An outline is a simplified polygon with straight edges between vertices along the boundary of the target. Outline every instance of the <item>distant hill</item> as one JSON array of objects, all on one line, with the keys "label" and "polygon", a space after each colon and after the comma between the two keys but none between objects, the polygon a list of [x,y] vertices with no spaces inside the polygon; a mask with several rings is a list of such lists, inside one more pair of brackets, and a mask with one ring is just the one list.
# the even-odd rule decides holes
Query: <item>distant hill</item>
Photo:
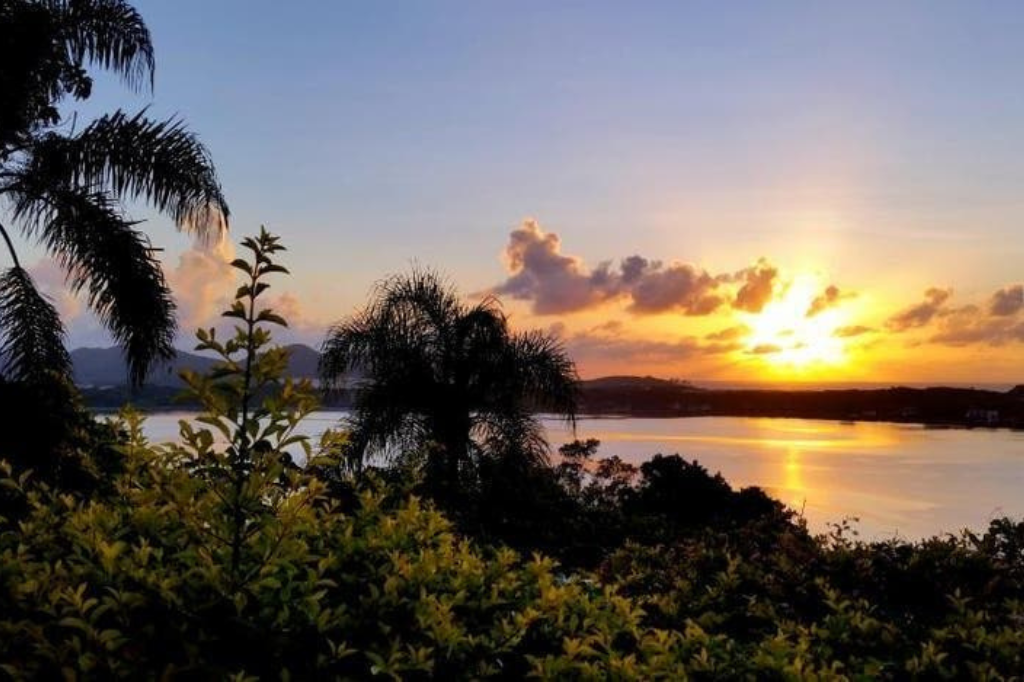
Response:
[{"label": "distant hill", "polygon": [[[71,353],[76,383],[81,386],[94,387],[120,386],[126,384],[127,370],[120,348],[78,348]],[[185,369],[200,372],[208,371],[215,361],[210,357],[179,350],[172,362],[157,364],[147,379],[147,385],[153,387],[170,387],[179,388],[184,385],[178,374]],[[299,378],[316,378],[319,354],[314,348],[301,344],[295,344],[285,347],[289,352],[289,375]]]},{"label": "distant hill", "polygon": [[650,376],[642,376],[616,375],[581,381],[582,389],[633,390],[639,390],[665,388],[671,388],[681,390],[701,390],[684,381],[664,379]]},{"label": "distant hill", "polygon": [[318,369],[320,358],[320,353],[316,350],[304,344],[293,344],[285,347],[289,352],[289,358],[288,373],[293,377],[314,379],[318,377]]}]

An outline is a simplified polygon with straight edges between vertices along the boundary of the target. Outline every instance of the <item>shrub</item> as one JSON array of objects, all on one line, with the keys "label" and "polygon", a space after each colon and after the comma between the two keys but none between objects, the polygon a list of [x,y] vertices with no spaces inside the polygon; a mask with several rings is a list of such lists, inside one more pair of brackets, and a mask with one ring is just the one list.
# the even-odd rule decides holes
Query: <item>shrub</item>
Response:
[{"label": "shrub", "polygon": [[[551,678],[556,679],[1017,679],[1024,670],[1024,524],[999,520],[982,536],[938,538],[916,544],[852,542],[842,526],[828,536],[812,537],[786,510],[759,491],[732,491],[722,479],[678,458],[656,458],[636,472],[620,461],[591,462],[596,443],[573,444],[555,470],[494,467],[483,481],[515,474],[514,495],[538,483],[526,523],[517,519],[514,496],[491,499],[486,525],[530,546],[529,528],[557,504],[568,510],[564,525],[533,542],[552,542],[571,529],[599,550],[626,543],[591,574],[467,539],[441,514],[409,495],[402,475],[356,482],[330,454],[344,450],[344,435],[327,434],[317,448],[294,433],[300,418],[315,405],[309,384],[284,378],[285,358],[265,327],[285,321],[259,304],[267,276],[285,270],[274,262],[278,240],[265,232],[244,242],[253,259],[234,262],[248,276],[227,316],[240,321],[234,336],[221,342],[212,329],[199,333],[200,346],[221,356],[208,376],[186,375],[190,391],[206,410],[194,423],[182,421],[180,444],[154,447],[143,437],[141,416],[125,411],[113,427],[123,434],[108,480],[88,494],[69,491],[0,460],[0,670],[12,678],[363,679]],[[293,449],[308,461],[301,469],[291,459]]]},{"label": "shrub", "polygon": [[[550,560],[538,557],[525,562],[509,549],[481,550],[456,535],[443,517],[410,497],[392,505],[393,495],[349,485],[354,493],[343,506],[314,473],[339,470],[320,458],[293,428],[314,405],[309,385],[284,378],[284,353],[271,345],[267,324],[285,324],[273,311],[258,306],[268,275],[285,270],[273,261],[281,247],[265,232],[243,242],[253,258],[233,263],[248,276],[226,316],[240,321],[234,336],[221,342],[212,329],[199,332],[200,347],[222,358],[208,376],[185,375],[193,397],[206,408],[196,423],[181,422],[181,443],[156,447],[144,440],[141,417],[128,411],[120,417],[122,467],[112,472],[108,487],[92,496],[75,495],[2,464],[0,482],[13,513],[0,518],[0,668],[13,677],[282,677],[520,677],[526,675],[592,677],[608,673],[631,678],[680,675],[696,639],[645,627],[642,612],[612,588],[559,574]],[[297,446],[309,460],[307,470],[295,466],[285,452]],[[322,445],[335,446],[338,440],[330,434]]]}]

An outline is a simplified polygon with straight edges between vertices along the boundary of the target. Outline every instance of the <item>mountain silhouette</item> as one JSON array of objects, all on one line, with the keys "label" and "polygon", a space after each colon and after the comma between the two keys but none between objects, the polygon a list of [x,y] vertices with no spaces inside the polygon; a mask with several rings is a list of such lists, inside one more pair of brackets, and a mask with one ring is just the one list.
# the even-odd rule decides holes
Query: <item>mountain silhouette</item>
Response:
[{"label": "mountain silhouette", "polygon": [[[121,350],[116,347],[104,348],[79,348],[71,352],[75,383],[84,387],[122,386],[127,382],[128,369]],[[185,386],[178,374],[185,369],[202,373],[208,371],[217,360],[211,357],[179,350],[176,356],[170,361],[156,364],[147,380],[149,386],[162,386],[179,388]],[[293,377],[316,379],[319,359],[319,353],[311,347],[301,344],[285,346],[289,353],[288,373]]]}]

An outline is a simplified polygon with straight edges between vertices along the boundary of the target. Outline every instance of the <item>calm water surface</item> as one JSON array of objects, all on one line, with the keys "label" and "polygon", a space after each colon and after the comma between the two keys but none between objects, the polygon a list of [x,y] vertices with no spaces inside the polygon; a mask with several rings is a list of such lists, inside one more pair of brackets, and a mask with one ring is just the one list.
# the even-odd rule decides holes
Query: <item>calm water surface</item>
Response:
[{"label": "calm water surface", "polygon": [[[759,485],[804,515],[812,529],[819,530],[846,517],[857,517],[862,536],[872,538],[901,537],[914,539],[962,528],[983,529],[991,518],[1003,515],[1024,517],[1024,431],[939,429],[915,425],[756,418],[709,417],[677,419],[581,419],[578,424],[576,437],[600,439],[602,456],[616,455],[637,464],[657,453],[677,453],[723,475],[733,486]],[[153,441],[175,440],[178,420],[188,414],[155,413],[148,418],[146,430]],[[304,432],[315,436],[336,423],[340,413],[315,413],[303,424]],[[560,422],[546,421],[551,441],[555,446],[573,437]]]}]

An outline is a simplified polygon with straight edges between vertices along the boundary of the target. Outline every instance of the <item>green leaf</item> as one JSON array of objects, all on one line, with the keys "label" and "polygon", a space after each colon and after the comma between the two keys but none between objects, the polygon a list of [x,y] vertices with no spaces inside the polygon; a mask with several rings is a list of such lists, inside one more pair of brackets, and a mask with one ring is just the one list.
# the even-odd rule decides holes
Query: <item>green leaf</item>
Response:
[{"label": "green leaf", "polygon": [[275,313],[270,309],[261,310],[256,319],[259,322],[266,322],[276,324],[284,327],[288,326],[287,321],[281,316]]}]

